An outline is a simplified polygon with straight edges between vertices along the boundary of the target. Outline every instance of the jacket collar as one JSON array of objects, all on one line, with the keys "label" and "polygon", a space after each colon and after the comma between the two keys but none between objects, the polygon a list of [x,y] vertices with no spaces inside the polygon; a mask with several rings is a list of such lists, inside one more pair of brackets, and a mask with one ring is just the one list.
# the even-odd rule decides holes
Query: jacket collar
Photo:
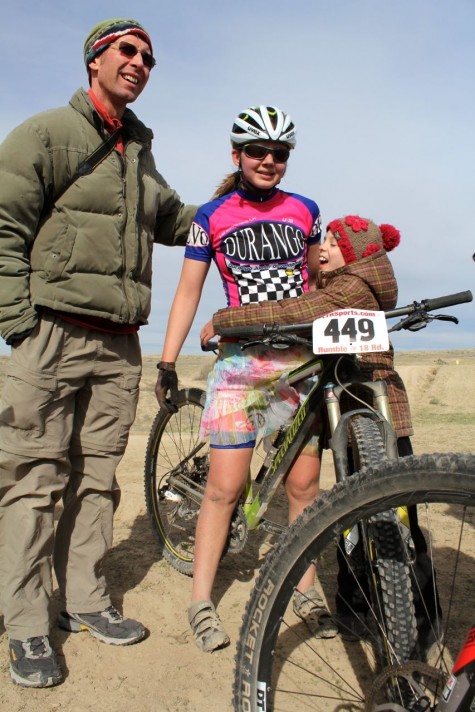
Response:
[{"label": "jacket collar", "polygon": [[266,202],[270,200],[275,196],[278,191],[277,187],[272,188],[270,191],[259,191],[253,190],[242,184],[237,188],[237,193],[243,198],[251,202],[260,202],[258,203]]},{"label": "jacket collar", "polygon": [[394,307],[397,300],[397,284],[393,269],[390,260],[385,252],[379,252],[339,268],[330,272],[323,272],[319,271],[317,275],[317,288],[325,288],[331,284],[340,276],[347,275],[354,277],[363,281],[374,295],[379,305],[380,309],[386,310]]},{"label": "jacket collar", "polygon": [[[69,102],[73,109],[82,114],[96,129],[100,133],[106,135],[107,131],[104,125],[104,121],[94,106],[87,92],[83,88],[79,88],[75,93]],[[130,109],[126,108],[122,118],[124,141],[134,140],[143,143],[150,143],[153,138],[153,134],[152,130],[145,126]]]}]

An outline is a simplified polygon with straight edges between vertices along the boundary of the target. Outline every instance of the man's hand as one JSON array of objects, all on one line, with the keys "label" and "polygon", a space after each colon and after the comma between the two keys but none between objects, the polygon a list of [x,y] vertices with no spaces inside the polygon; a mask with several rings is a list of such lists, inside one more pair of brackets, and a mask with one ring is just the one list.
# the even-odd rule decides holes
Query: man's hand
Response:
[{"label": "man's hand", "polygon": [[[170,413],[176,413],[178,409],[176,404],[178,397],[178,380],[174,363],[165,362],[161,362],[157,364],[158,372],[157,381],[155,387],[155,394],[160,408]],[[167,394],[170,390],[170,398],[167,400]]]}]

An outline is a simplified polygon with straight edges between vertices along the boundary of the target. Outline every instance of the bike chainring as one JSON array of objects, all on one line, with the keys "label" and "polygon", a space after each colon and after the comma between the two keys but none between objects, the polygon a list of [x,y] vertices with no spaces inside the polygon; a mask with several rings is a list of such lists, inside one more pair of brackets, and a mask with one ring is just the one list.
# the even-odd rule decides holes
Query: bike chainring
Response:
[{"label": "bike chainring", "polygon": [[[408,660],[401,663],[386,667],[376,678],[373,683],[365,704],[365,712],[411,712],[414,708],[421,712],[425,709],[429,712],[432,708],[429,700],[421,683],[421,679],[433,679],[443,688],[448,678],[448,673],[416,660]],[[388,680],[398,679],[398,684],[405,684],[405,688],[413,691],[414,701],[409,707],[392,702],[386,702],[382,704],[375,705],[375,699],[382,689],[387,691]]]}]

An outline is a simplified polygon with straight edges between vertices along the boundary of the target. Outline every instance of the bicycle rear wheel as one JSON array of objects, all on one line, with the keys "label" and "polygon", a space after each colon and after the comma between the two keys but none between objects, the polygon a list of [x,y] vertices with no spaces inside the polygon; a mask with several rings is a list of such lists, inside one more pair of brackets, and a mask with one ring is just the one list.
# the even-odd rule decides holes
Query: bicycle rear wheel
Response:
[{"label": "bicycle rear wheel", "polygon": [[[147,508],[154,532],[164,558],[179,572],[191,576],[193,572],[196,524],[208,476],[210,452],[208,439],[200,439],[200,423],[206,397],[205,390],[191,388],[179,391],[176,404],[179,411],[173,414],[160,410],[155,417],[148,440],[145,461],[145,496]],[[242,507],[238,506],[233,514],[229,534],[222,554],[239,553],[245,547],[248,533],[246,520]],[[254,450],[250,474],[256,474],[266,455],[261,440]],[[274,526],[283,527],[279,520]]]},{"label": "bicycle rear wheel", "polygon": [[164,557],[179,572],[188,575],[193,573],[195,529],[209,467],[209,445],[207,440],[199,439],[200,422],[205,400],[205,392],[199,389],[191,388],[179,391],[177,402],[178,411],[173,414],[160,410],[155,417],[148,440],[145,463],[145,493],[147,509],[151,520],[154,532]]},{"label": "bicycle rear wheel", "polygon": [[[373,705],[392,700],[398,681],[402,681],[401,704],[407,696],[407,686],[411,685],[415,699],[426,693],[434,705],[442,690],[444,675],[451,667],[466,633],[467,621],[466,607],[472,596],[475,565],[473,530],[475,523],[475,457],[471,455],[449,454],[413,456],[385,462],[339,484],[322,496],[296,520],[268,558],[261,571],[246,607],[237,647],[234,687],[234,710],[260,712],[271,710],[316,710],[320,712],[373,709]],[[348,642],[340,638],[316,640],[292,611],[292,594],[302,575],[312,562],[316,563],[322,588],[331,609],[336,591],[336,552],[343,532],[361,521],[400,506],[416,505],[437,576],[437,585],[442,616],[427,600],[426,611],[432,611],[430,627],[419,628],[419,639],[410,656],[415,659],[386,669],[374,689],[373,685],[378,671],[379,630],[375,640],[373,625],[369,624],[360,641]],[[428,593],[420,581],[421,599]],[[388,698],[387,679],[391,679],[391,692]],[[375,611],[371,620],[379,620]]]}]

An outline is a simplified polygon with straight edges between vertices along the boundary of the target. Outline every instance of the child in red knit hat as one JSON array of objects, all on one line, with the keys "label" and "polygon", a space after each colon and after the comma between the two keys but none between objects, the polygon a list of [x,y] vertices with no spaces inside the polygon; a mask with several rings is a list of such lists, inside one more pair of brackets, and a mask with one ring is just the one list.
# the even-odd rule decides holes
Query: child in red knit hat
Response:
[{"label": "child in red knit hat", "polygon": [[[325,238],[320,247],[320,264],[316,291],[307,293],[298,297],[223,309],[214,314],[212,323],[213,331],[219,335],[221,328],[258,324],[277,324],[310,323],[319,317],[339,309],[387,310],[396,307],[398,290],[393,268],[386,253],[395,248],[400,242],[400,233],[394,226],[385,224],[379,226],[371,220],[353,215],[331,221],[327,226]],[[371,379],[384,379],[387,383],[394,425],[398,437],[405,437],[413,434],[409,407],[405,388],[394,368],[392,346],[388,352],[363,354],[360,358],[360,363],[365,376]]]},{"label": "child in red knit hat", "polygon": [[[320,269],[317,279],[317,290],[297,297],[283,300],[223,309],[213,315],[212,330],[218,335],[222,328],[258,324],[278,324],[309,323],[319,317],[338,309],[390,310],[397,304],[397,282],[387,254],[400,243],[400,232],[389,224],[379,225],[368,219],[352,215],[331,221],[327,227],[325,238],[320,247]],[[367,379],[384,379],[387,383],[394,428],[397,432],[399,455],[404,456],[413,453],[409,436],[413,434],[409,405],[403,382],[394,369],[393,349],[391,345],[387,352],[365,354],[358,357],[361,370]],[[423,647],[430,646],[433,627],[430,622],[441,616],[434,581],[429,573],[431,569],[425,539],[418,525],[416,507],[410,507],[411,531],[417,554],[414,568],[418,581],[414,593],[419,632],[419,644]],[[340,560],[337,612],[341,636],[348,640],[354,640],[365,633],[365,619],[367,604],[360,589],[356,588],[353,576],[348,573],[345,562]],[[319,478],[320,463],[316,457],[315,478]]]}]

